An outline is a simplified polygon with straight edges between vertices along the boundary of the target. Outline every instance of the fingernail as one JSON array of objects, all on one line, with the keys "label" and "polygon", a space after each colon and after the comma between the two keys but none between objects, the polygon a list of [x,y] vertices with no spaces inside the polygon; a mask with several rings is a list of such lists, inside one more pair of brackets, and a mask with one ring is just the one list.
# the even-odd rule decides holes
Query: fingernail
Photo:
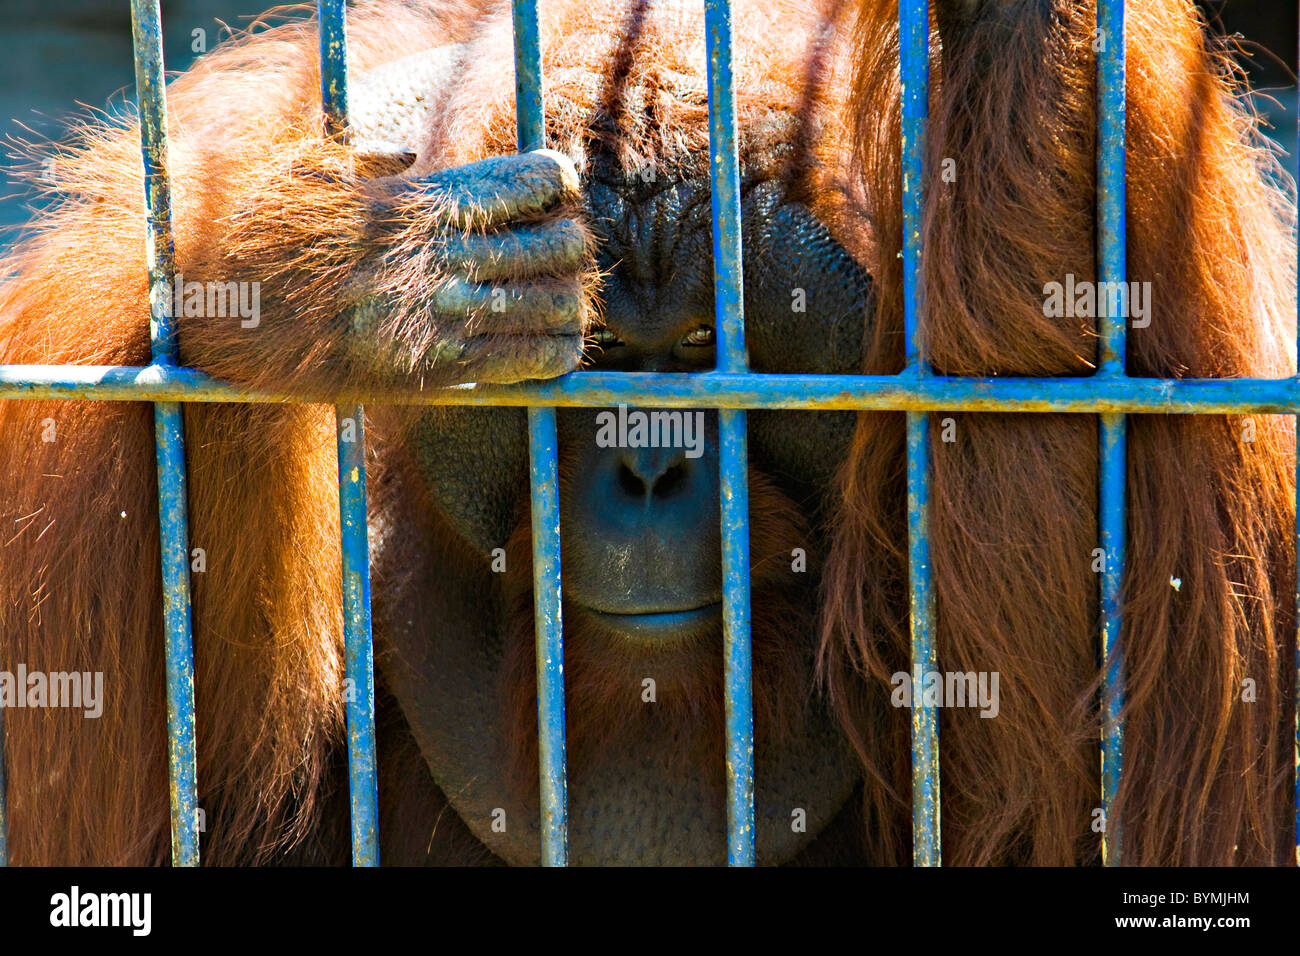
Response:
[{"label": "fingernail", "polygon": [[544,156],[552,160],[560,167],[562,181],[567,190],[577,191],[579,187],[579,177],[572,159],[563,153],[550,149],[541,149],[532,151],[532,155]]}]

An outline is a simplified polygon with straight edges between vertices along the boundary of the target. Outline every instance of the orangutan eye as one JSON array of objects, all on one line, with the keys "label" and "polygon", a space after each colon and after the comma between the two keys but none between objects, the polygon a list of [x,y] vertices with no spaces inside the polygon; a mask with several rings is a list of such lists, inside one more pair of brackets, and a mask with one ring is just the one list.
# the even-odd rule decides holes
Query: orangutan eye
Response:
[{"label": "orangutan eye", "polygon": [[598,329],[589,334],[592,343],[604,349],[608,349],[621,346],[625,344],[615,333],[607,329]]},{"label": "orangutan eye", "polygon": [[682,346],[693,347],[706,347],[714,344],[714,329],[710,326],[702,325],[685,337],[681,342]]}]

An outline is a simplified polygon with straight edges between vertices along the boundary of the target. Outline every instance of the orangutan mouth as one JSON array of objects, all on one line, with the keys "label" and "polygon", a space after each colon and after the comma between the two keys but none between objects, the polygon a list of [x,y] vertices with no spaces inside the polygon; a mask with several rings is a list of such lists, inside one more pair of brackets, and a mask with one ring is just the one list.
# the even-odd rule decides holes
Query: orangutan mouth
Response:
[{"label": "orangutan mouth", "polygon": [[584,612],[607,627],[625,636],[638,640],[656,642],[696,635],[720,620],[721,602],[714,602],[695,608],[676,610],[631,613],[601,611],[590,608],[583,608]]}]

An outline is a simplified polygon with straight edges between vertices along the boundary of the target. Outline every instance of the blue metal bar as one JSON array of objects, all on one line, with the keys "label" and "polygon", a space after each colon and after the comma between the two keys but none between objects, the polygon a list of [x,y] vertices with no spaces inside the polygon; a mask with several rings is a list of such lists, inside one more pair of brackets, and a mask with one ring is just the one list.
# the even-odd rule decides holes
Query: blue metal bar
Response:
[{"label": "blue metal bar", "polygon": [[[1057,413],[1198,414],[1300,414],[1300,379],[1010,378],[971,379],[933,376],[918,379],[910,375],[820,375],[753,373],[654,373],[586,371],[549,380],[506,385],[466,385],[424,390],[376,391],[366,397],[382,404],[422,406],[519,406],[596,407],[622,403],[667,408],[749,408],[807,410],[937,411]],[[55,400],[304,403],[302,395],[249,389],[224,383],[194,369],[157,366],[57,366],[0,364],[0,399]]]},{"label": "blue metal bar", "polygon": [[521,153],[545,147],[545,126],[540,36],[540,30],[536,0],[512,0],[514,32],[517,143]]},{"label": "blue metal bar", "polygon": [[[183,427],[180,406],[173,401],[155,404],[155,434],[158,482],[168,724],[172,860],[176,866],[197,866],[199,861],[193,665],[187,519],[187,498]],[[159,0],[132,0],[132,23],[147,215],[146,257],[150,286],[150,328],[154,364],[174,366],[177,352],[171,293],[174,264],[170,186],[167,170],[167,127],[165,86]]]},{"label": "blue metal bar", "polygon": [[[728,861],[731,866],[755,865],[753,720],[750,615],[750,579],[747,434],[746,411],[734,409],[719,410],[720,477],[723,584],[724,668],[728,813]],[[707,0],[705,18],[708,65],[708,92],[714,265],[715,323],[718,337],[717,366],[722,373],[744,374],[747,368],[745,344],[740,189],[732,51],[731,0]]]},{"label": "blue metal bar", "polygon": [[741,212],[738,149],[736,137],[736,110],[732,61],[732,29],[730,0],[707,0],[705,21],[708,56],[707,68],[709,104],[710,168],[712,196],[715,307],[717,346],[717,369],[723,372],[742,373],[748,370],[744,332],[743,259],[741,240]]},{"label": "blue metal bar", "polygon": [[[1104,655],[1102,781],[1108,823],[1102,854],[1108,866],[1120,863],[1120,825],[1110,816],[1123,765],[1123,683],[1120,604],[1125,544],[1126,413],[1300,413],[1300,380],[1128,380],[1125,373],[1126,311],[1099,320],[1100,359],[1097,377],[1064,379],[952,379],[931,376],[918,332],[924,308],[921,231],[928,103],[928,9],[924,0],[900,1],[906,368],[899,376],[755,375],[746,373],[738,169],[729,0],[706,0],[719,371],[702,375],[594,373],[514,386],[472,386],[382,396],[387,403],[529,406],[544,864],[567,863],[567,818],[556,420],[554,406],[635,403],[659,407],[720,407],[726,650],[729,859],[734,866],[754,863],[753,752],[750,671],[748,505],[745,408],[907,410],[911,658],[916,680],[937,667],[929,552],[928,410],[1100,413],[1100,536],[1106,563],[1101,579],[1102,650]],[[153,366],[0,366],[0,399],[79,399],[155,401],[166,652],[173,863],[195,866],[199,857],[183,427],[178,401],[296,401],[293,396],[245,391],[176,365],[175,327],[167,300],[174,271],[159,0],[131,0],[147,204]],[[377,807],[363,407],[354,404],[337,409],[346,657],[352,688],[348,708],[354,863],[377,865]],[[1099,277],[1104,283],[1125,281],[1125,65],[1123,0],[1098,0],[1098,127]],[[912,729],[914,863],[935,866],[941,861],[937,722],[933,707],[915,708]],[[545,142],[536,0],[514,0],[519,149],[537,149]],[[322,103],[331,133],[345,135],[347,113],[345,0],[320,0]],[[3,715],[0,711],[0,866],[7,862]],[[1297,859],[1300,863],[1300,699],[1295,716]],[[1295,658],[1300,687],[1300,643]],[[1300,510],[1295,535],[1300,552]]]},{"label": "blue metal bar", "polygon": [[342,582],[346,687],[345,704],[347,731],[353,866],[378,866],[378,814],[376,740],[374,713],[373,657],[366,488],[364,408],[360,405],[336,409],[342,560]]},{"label": "blue metal bar", "polygon": [[920,321],[923,305],[922,259],[923,245],[921,232],[924,200],[923,182],[926,152],[929,96],[929,18],[927,0],[899,0],[901,97],[903,250],[904,322],[906,369],[919,377],[929,371],[921,352]]},{"label": "blue metal bar", "polygon": [[[1101,643],[1104,670],[1102,690],[1102,798],[1105,827],[1101,848],[1105,865],[1121,864],[1121,824],[1112,811],[1123,768],[1123,723],[1124,678],[1121,644],[1121,595],[1125,554],[1126,424],[1124,415],[1112,413],[1101,415],[1099,441],[1100,450],[1099,531],[1104,563],[1100,579]],[[1126,108],[1125,0],[1099,0],[1097,11],[1098,47],[1098,152],[1097,159],[1100,280],[1104,283],[1126,283],[1125,184]],[[1128,296],[1122,295],[1121,315],[1107,315],[1105,307],[1097,325],[1100,341],[1099,378],[1124,378]]]},{"label": "blue metal bar", "polygon": [[[1098,250],[1101,281],[1123,284],[1126,280],[1125,174],[1126,124],[1126,69],[1124,0],[1099,0],[1097,8],[1098,52],[1097,62],[1098,86],[1097,210],[1099,227]],[[1120,315],[1109,315],[1109,295],[1098,324],[1100,347],[1099,375],[1126,375],[1127,295],[1123,295]]]},{"label": "blue metal bar", "polygon": [[724,689],[728,796],[728,863],[733,866],[755,866],[753,713],[752,692],[752,652],[750,622],[750,576],[747,426],[745,410],[719,409],[721,519],[723,552]]},{"label": "blue metal bar", "polygon": [[[927,0],[903,0],[899,3],[902,98],[902,170],[904,315],[906,368],[904,374],[922,380],[931,374],[921,350],[920,323],[924,306],[922,225],[929,94],[929,13]],[[920,687],[928,673],[937,671],[935,596],[932,589],[929,542],[930,482],[929,453],[929,417],[924,411],[907,412],[907,478],[910,615],[910,655],[913,680]],[[911,744],[912,756],[913,862],[917,866],[941,865],[940,786],[937,708],[924,703],[912,708]]]},{"label": "blue metal bar", "polygon": [[539,764],[541,808],[542,856],[543,866],[568,866],[566,741],[561,596],[556,415],[554,408],[530,409],[529,430],[534,599],[537,639],[536,658],[539,728]]},{"label": "blue metal bar", "polygon": [[[378,809],[373,679],[373,651],[371,621],[365,450],[364,407],[358,404],[336,407],[342,570],[349,778],[353,865],[378,866]],[[319,0],[322,105],[328,134],[341,138],[347,135],[347,54],[345,0]]]},{"label": "blue metal bar", "polygon": [[[556,415],[554,407],[529,407],[529,437],[539,733],[539,766],[543,866],[567,866],[568,854],[566,736],[563,663],[563,637],[561,607],[560,524],[558,493]],[[521,153],[545,146],[545,132],[540,37],[536,0],[513,0],[516,89],[517,143]]]},{"label": "blue metal bar", "polygon": [[1103,862],[1107,865],[1119,865],[1121,826],[1111,812],[1123,768],[1123,728],[1121,718],[1123,699],[1123,679],[1122,656],[1118,648],[1121,621],[1119,601],[1125,551],[1125,523],[1126,417],[1121,414],[1100,415],[1100,544],[1104,562],[1101,574],[1101,635],[1104,672],[1102,694],[1102,793],[1105,828],[1103,832]]},{"label": "blue metal bar", "polygon": [[343,139],[347,134],[348,109],[346,12],[346,0],[318,0],[320,75],[322,106],[328,135]]}]

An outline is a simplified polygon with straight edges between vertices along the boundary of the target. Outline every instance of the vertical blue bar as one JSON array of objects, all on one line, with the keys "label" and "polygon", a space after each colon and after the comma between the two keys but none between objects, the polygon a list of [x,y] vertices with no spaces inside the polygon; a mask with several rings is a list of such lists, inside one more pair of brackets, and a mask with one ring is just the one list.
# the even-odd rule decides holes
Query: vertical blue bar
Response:
[{"label": "vertical blue bar", "polygon": [[929,89],[928,5],[926,0],[899,0],[901,91],[903,254],[905,345],[906,369],[917,375],[927,374],[928,370],[920,350],[919,325],[922,302],[922,224],[924,191],[922,187],[927,136]]},{"label": "vertical blue bar", "polygon": [[[1125,553],[1126,420],[1123,414],[1102,414],[1100,422],[1100,476],[1099,509],[1100,542],[1104,562],[1101,578],[1101,640],[1104,672],[1102,691],[1102,798],[1105,823],[1102,851],[1105,865],[1121,865],[1122,826],[1112,812],[1123,766],[1123,722],[1124,678],[1120,645],[1121,623],[1120,602]],[[1126,106],[1125,0],[1099,0],[1097,11],[1098,47],[1098,158],[1099,277],[1102,283],[1126,283],[1125,182]],[[1114,316],[1103,306],[1099,322],[1100,352],[1099,377],[1123,377],[1126,373],[1125,357],[1127,296],[1123,293],[1121,315]],[[1111,296],[1098,294],[1099,302],[1109,302]]]},{"label": "vertical blue bar", "polygon": [[[746,411],[738,409],[719,409],[721,519],[724,599],[723,605],[726,745],[728,792],[728,861],[733,866],[755,865],[752,673],[750,621],[750,575]],[[740,189],[733,72],[731,6],[729,0],[706,0],[711,191],[712,197],[715,311],[719,340],[717,368],[723,372],[746,372]]]},{"label": "vertical blue bar", "polygon": [[[567,866],[568,854],[566,743],[561,602],[560,526],[558,487],[556,416],[554,408],[528,408],[535,616],[539,731],[539,776],[541,804],[542,860],[544,866]],[[518,146],[521,152],[542,148],[545,142],[540,40],[536,0],[513,0]]]},{"label": "vertical blue bar", "polygon": [[562,628],[556,418],[554,408],[529,409],[529,430],[534,596],[537,641],[536,654],[539,730],[539,776],[541,803],[542,858],[543,866],[567,866],[568,858],[566,745]]},{"label": "vertical blue bar", "polygon": [[[173,865],[194,867],[199,861],[193,671],[187,519],[187,499],[182,417],[178,403],[155,404],[155,432],[158,481],[164,621],[172,850]],[[177,356],[171,289],[174,267],[170,187],[167,170],[167,133],[164,65],[158,0],[131,0],[147,215],[146,256],[150,286],[150,316],[153,363],[174,366]]]},{"label": "vertical blue bar", "polygon": [[[918,377],[930,374],[920,349],[919,324],[923,306],[922,253],[923,178],[925,162],[929,91],[928,3],[923,0],[901,0],[899,8],[902,94],[903,240],[906,371]],[[907,496],[909,523],[910,652],[913,686],[922,686],[926,674],[937,671],[934,594],[932,589],[929,547],[930,487],[928,413],[908,412],[907,417]],[[940,788],[937,708],[913,699],[911,735],[912,757],[913,859],[915,866],[941,865]]]},{"label": "vertical blue bar", "polygon": [[747,372],[747,357],[744,334],[743,260],[742,256],[740,184],[732,55],[731,0],[706,0],[706,21],[708,63],[710,162],[715,270],[715,311],[718,340],[717,370],[721,372]]},{"label": "vertical blue bar", "polygon": [[[364,407],[353,405],[336,408],[345,651],[346,707],[353,862],[354,866],[378,866],[376,740],[375,733],[365,454]],[[319,0],[322,105],[329,133],[340,138],[347,134],[347,58],[345,0]]]},{"label": "vertical blue bar", "polygon": [[376,741],[374,714],[373,668],[365,458],[364,408],[360,405],[336,408],[342,559],[342,583],[345,645],[346,711],[353,866],[378,866]]}]

